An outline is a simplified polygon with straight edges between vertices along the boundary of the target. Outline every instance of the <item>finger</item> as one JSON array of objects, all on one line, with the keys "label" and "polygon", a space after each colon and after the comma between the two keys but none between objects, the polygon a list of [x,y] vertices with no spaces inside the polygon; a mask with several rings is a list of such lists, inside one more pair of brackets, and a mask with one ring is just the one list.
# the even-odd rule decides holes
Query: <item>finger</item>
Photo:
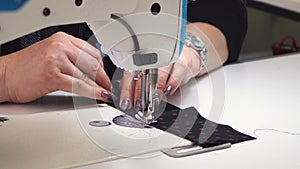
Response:
[{"label": "finger", "polygon": [[95,58],[95,59],[100,60],[101,60],[102,57],[99,50],[94,47],[85,41],[83,40],[69,35],[71,41],[73,45],[74,45],[81,50],[85,51],[87,53]]},{"label": "finger", "polygon": [[171,95],[175,93],[175,92],[181,84],[187,73],[189,68],[186,65],[179,61],[178,61],[173,64],[173,68],[170,76],[166,85],[165,94],[167,95]]},{"label": "finger", "polygon": [[[73,76],[78,79],[79,79],[83,81],[91,86],[95,86],[99,87],[98,84],[96,84],[94,80],[93,80],[86,74],[85,74],[79,69],[74,65],[73,64],[72,62],[67,59],[66,59],[67,61],[62,65],[61,72],[68,75]],[[108,79],[103,79],[108,81],[109,84],[110,82],[110,80]],[[106,88],[105,89],[109,91],[110,89],[110,87]]]},{"label": "finger", "polygon": [[112,100],[112,94],[108,91],[98,86],[92,86],[80,79],[75,78],[75,77],[64,74],[60,74],[60,76],[58,84],[58,89],[61,90],[68,92],[70,92],[86,97],[94,99],[101,100],[107,102],[111,102]]},{"label": "finger", "polygon": [[172,64],[170,65],[169,65],[165,67],[159,69],[158,76],[158,81],[157,86],[158,90],[165,91],[166,85],[167,82],[171,72],[173,64]]},{"label": "finger", "polygon": [[89,75],[85,74],[79,69],[74,65],[73,64],[72,62],[67,59],[66,60],[63,65],[62,63],[61,70],[61,72],[70,76],[72,76],[78,79],[80,79],[88,84],[92,86],[98,86],[95,82],[95,81],[90,78]]},{"label": "finger", "polygon": [[130,109],[132,105],[133,98],[133,94],[135,85],[133,78],[135,77],[135,73],[127,71],[124,71],[123,73],[123,77],[121,81],[120,88],[121,88],[120,99],[120,103],[119,105],[121,109],[125,111],[126,110]]},{"label": "finger", "polygon": [[74,53],[69,52],[71,53],[68,56],[73,63],[80,69],[85,73],[89,74],[89,76],[101,86],[105,88],[106,90],[110,90],[111,88],[111,82],[102,65],[102,58],[101,61],[97,60],[84,51],[80,51],[78,49],[74,48],[73,51],[75,51],[77,50],[79,54],[79,57],[78,57],[73,56],[76,55],[76,52]]},{"label": "finger", "polygon": [[134,108],[138,111],[142,110],[142,105],[141,90],[141,78],[136,79],[138,80],[134,80],[135,85],[134,94]]},{"label": "finger", "polygon": [[96,77],[95,80],[97,83],[98,84],[107,90],[111,90],[112,86],[111,80],[110,79],[104,69],[105,68],[101,68],[101,66],[96,73]]},{"label": "finger", "polygon": [[80,69],[85,72],[91,75],[91,76],[94,75],[94,78],[97,71],[100,67],[100,62],[89,54],[84,51],[83,51],[78,48],[70,46],[70,48],[68,52],[67,50],[67,55],[71,62],[75,65]]}]

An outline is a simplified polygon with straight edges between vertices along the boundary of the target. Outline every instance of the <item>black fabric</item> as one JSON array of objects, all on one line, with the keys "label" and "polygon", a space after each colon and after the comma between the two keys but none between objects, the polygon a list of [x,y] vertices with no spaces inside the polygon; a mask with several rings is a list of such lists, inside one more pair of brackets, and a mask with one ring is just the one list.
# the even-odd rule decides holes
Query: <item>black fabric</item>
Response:
[{"label": "black fabric", "polygon": [[54,34],[55,33],[61,31],[69,34],[84,40],[86,41],[89,40],[89,42],[93,45],[95,45],[96,41],[94,37],[93,38],[93,33],[85,23],[78,23],[80,24],[75,24],[65,25],[55,26],[42,29],[11,41],[4,44],[0,45],[0,56],[6,55],[17,51],[27,47]]},{"label": "black fabric", "polygon": [[202,117],[194,107],[187,108],[182,110],[168,103],[165,110],[159,117],[156,123],[151,124],[152,126],[157,128],[168,132],[191,141],[196,145],[203,147],[210,147],[228,143],[234,144],[255,139],[256,138],[241,133],[229,126],[215,123]]},{"label": "black fabric", "polygon": [[[161,103],[159,112],[163,112],[162,114],[158,113],[153,116],[157,118],[155,123],[149,124],[154,127],[175,135],[179,137],[184,138],[190,141],[195,145],[198,145],[205,148],[210,147],[221,145],[227,143],[235,144],[246,141],[254,140],[255,138],[251,136],[242,133],[238,131],[227,125],[219,124],[206,119],[202,116],[199,113],[194,107],[190,107],[185,109],[181,109],[175,106],[168,103]],[[132,117],[137,113],[133,108],[124,112]],[[110,103],[109,105],[113,107],[118,108],[118,104],[116,105]],[[103,103],[101,100],[99,103]],[[114,103],[119,103],[118,101]]]}]

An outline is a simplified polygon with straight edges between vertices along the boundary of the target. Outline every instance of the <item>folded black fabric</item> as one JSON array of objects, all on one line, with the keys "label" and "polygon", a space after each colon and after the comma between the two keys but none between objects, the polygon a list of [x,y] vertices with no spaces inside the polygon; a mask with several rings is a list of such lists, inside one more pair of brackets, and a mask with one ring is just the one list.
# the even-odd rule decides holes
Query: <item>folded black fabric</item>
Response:
[{"label": "folded black fabric", "polygon": [[186,139],[191,141],[196,145],[203,147],[210,147],[219,145],[227,143],[235,144],[241,142],[255,139],[256,138],[241,133],[229,126],[215,123],[206,119],[199,114],[197,110],[193,107],[187,108],[182,110],[177,107],[167,103],[167,105],[164,112],[158,118],[156,123],[151,124],[152,126],[165,131]]}]

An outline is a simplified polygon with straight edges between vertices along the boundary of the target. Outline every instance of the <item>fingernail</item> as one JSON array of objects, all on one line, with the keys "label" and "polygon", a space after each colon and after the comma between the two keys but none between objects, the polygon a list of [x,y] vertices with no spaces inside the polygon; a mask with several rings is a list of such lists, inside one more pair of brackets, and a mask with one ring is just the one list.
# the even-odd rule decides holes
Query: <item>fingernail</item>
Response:
[{"label": "fingernail", "polygon": [[121,105],[121,109],[125,111],[126,110],[129,108],[130,104],[130,100],[128,99],[124,99],[123,101],[122,99]]},{"label": "fingernail", "polygon": [[142,104],[141,99],[137,99],[135,107],[136,110],[139,111],[142,109],[141,102]]},{"label": "fingernail", "polygon": [[113,97],[111,93],[106,91],[102,91],[101,93],[101,97],[107,99],[111,101],[113,100]]},{"label": "fingernail", "polygon": [[170,95],[172,90],[172,86],[169,85],[164,91],[165,95],[168,96]]}]

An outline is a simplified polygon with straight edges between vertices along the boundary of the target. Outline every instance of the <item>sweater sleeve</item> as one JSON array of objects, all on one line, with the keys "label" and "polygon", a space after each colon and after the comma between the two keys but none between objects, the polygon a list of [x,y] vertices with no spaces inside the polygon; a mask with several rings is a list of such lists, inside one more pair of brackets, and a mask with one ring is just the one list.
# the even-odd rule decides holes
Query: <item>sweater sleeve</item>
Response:
[{"label": "sweater sleeve", "polygon": [[225,64],[231,63],[237,61],[244,39],[246,35],[248,25],[247,16],[247,11],[243,0],[199,0],[195,1],[191,1],[188,5],[188,22],[203,22],[208,23],[215,26],[222,31],[226,38],[229,54],[227,62]]}]

